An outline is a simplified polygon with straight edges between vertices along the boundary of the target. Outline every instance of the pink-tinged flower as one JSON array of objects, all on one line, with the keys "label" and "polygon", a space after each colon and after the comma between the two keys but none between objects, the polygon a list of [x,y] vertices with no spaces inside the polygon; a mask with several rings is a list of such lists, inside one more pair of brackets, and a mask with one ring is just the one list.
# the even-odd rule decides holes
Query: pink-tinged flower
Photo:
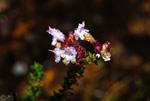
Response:
[{"label": "pink-tinged flower", "polygon": [[105,60],[103,61],[109,61],[111,56],[110,52],[109,52],[111,49],[110,42],[106,41],[108,42],[106,42],[102,45],[101,46],[97,40],[94,44],[95,48],[97,55],[96,53],[96,58],[98,58],[103,57],[101,58]]},{"label": "pink-tinged flower", "polygon": [[111,55],[109,51],[111,50],[110,42],[106,41],[108,42],[105,42],[102,46],[102,48],[100,52],[101,52],[102,57],[104,60],[105,61],[110,61]]},{"label": "pink-tinged flower", "polygon": [[55,53],[55,62],[57,63],[62,59],[60,58],[65,58],[63,60],[64,64],[68,65],[70,62],[74,64],[75,62],[76,64],[76,55],[77,53],[74,47],[69,47],[65,48],[56,48],[53,50],[48,50],[50,51],[54,53]]},{"label": "pink-tinged flower", "polygon": [[74,47],[68,47],[66,48],[65,49],[65,54],[63,56],[64,60],[63,61],[67,66],[70,62],[74,64],[75,62],[76,64],[76,55],[77,53]]},{"label": "pink-tinged flower", "polygon": [[48,50],[50,51],[54,53],[55,53],[55,62],[58,63],[61,59],[61,55],[65,53],[65,50],[64,50],[60,48],[56,48],[53,50]]},{"label": "pink-tinged flower", "polygon": [[85,24],[84,20],[82,23],[83,24],[79,24],[77,29],[75,30],[74,31],[74,35],[76,40],[78,40],[80,38],[82,40],[86,39],[85,38],[85,35],[89,33],[89,30],[85,29],[84,30]]},{"label": "pink-tinged flower", "polygon": [[54,47],[56,45],[57,41],[65,42],[64,41],[65,37],[64,34],[57,29],[49,27],[50,28],[46,31],[53,36],[52,43],[51,43]]}]

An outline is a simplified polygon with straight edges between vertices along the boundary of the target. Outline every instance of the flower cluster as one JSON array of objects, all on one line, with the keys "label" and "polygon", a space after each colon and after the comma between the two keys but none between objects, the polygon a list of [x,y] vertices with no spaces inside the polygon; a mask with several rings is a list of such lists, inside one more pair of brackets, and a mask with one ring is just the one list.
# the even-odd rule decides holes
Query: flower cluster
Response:
[{"label": "flower cluster", "polygon": [[[63,81],[61,85],[62,89],[57,90],[60,92],[55,92],[54,90],[54,96],[50,96],[50,99],[53,100],[59,101],[63,99],[66,99],[67,97],[68,96],[74,94],[70,91],[72,90],[71,86],[74,84],[77,84],[78,86],[78,79],[83,76],[84,70],[87,64],[89,64],[93,63],[97,64],[97,59],[101,59],[100,58],[104,59],[104,61],[109,61],[111,56],[110,52],[111,48],[110,43],[108,42],[106,42],[102,45],[100,45],[98,41],[94,39],[92,35],[90,34],[88,29],[85,29],[85,24],[83,21],[81,25],[80,23],[77,28],[73,31],[75,32],[69,32],[67,37],[61,32],[57,29],[49,27],[49,30],[46,31],[53,36],[52,43],[50,43],[54,46],[55,46],[54,50],[48,50],[55,54],[55,62],[58,63],[61,59],[62,58],[63,63],[67,65],[71,62],[73,64],[71,68],[67,71],[67,76],[65,76]],[[81,46],[78,42],[79,39],[82,40],[89,42],[93,45],[95,49],[95,53],[93,53],[93,54],[85,50],[85,48]]]},{"label": "flower cluster", "polygon": [[111,49],[110,42],[106,41],[108,42],[106,42],[102,45],[100,45],[98,41],[95,43],[94,43],[96,54],[96,58],[98,58],[102,57],[105,61],[109,61],[111,56],[110,51]]},{"label": "flower cluster", "polygon": [[74,33],[72,32],[69,33],[67,38],[62,32],[61,32],[57,29],[49,27],[50,28],[46,31],[53,36],[52,42],[51,44],[56,47],[55,48],[54,50],[48,50],[55,54],[55,62],[59,63],[58,62],[63,58],[63,60],[64,64],[68,65],[71,61],[71,63],[76,65],[80,67],[83,62],[88,55],[88,51],[87,53],[85,50],[78,42],[79,38],[81,40],[87,41],[93,44],[94,45],[96,54],[94,58],[98,59],[101,58],[105,60],[105,61],[109,61],[111,56],[110,51],[111,50],[110,43],[108,42],[106,42],[102,45],[100,45],[98,41],[95,40],[91,34],[90,34],[88,29],[85,29],[85,24],[83,21],[81,25],[80,23],[77,28],[74,31]]}]

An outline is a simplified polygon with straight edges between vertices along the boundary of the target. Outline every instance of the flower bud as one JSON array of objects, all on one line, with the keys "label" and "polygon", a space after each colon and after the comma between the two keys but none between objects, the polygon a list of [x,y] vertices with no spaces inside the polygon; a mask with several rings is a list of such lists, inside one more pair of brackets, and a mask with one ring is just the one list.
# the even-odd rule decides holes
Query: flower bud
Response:
[{"label": "flower bud", "polygon": [[96,41],[91,34],[84,34],[84,40],[90,42],[91,43],[95,43]]}]

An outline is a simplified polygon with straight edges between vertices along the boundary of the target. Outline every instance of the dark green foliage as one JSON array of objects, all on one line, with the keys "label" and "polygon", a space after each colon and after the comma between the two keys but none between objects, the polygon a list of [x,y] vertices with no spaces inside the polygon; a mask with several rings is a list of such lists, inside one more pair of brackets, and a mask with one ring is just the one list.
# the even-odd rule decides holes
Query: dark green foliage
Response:
[{"label": "dark green foliage", "polygon": [[30,75],[29,81],[30,79],[29,83],[28,88],[26,93],[22,99],[19,100],[23,101],[36,101],[36,99],[41,93],[40,88],[43,86],[38,82],[42,80],[43,80],[43,76],[44,72],[42,70],[43,66],[40,64],[36,62],[33,62],[35,63],[31,66],[31,70],[34,71],[28,75]]}]

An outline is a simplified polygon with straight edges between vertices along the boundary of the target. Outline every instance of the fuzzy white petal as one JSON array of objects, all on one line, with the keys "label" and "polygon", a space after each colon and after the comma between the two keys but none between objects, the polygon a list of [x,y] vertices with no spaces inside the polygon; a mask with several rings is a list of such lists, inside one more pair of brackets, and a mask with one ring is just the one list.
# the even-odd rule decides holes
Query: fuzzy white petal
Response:
[{"label": "fuzzy white petal", "polygon": [[[76,37],[74,38],[78,38],[79,37],[81,40],[84,40],[85,33],[86,34],[90,33],[89,32],[89,30],[85,29],[84,30],[85,24],[83,21],[82,24],[79,24],[77,29],[75,31],[74,29],[74,34]],[[76,36],[78,35],[78,37]]]},{"label": "fuzzy white petal", "polygon": [[65,52],[66,51],[59,48],[55,48],[54,51],[55,54],[59,56]]},{"label": "fuzzy white petal", "polygon": [[57,39],[54,37],[53,36],[52,43],[51,42],[52,46],[55,46],[57,42]]},{"label": "fuzzy white petal", "polygon": [[57,55],[55,55],[55,62],[58,63],[61,59],[61,57]]},{"label": "fuzzy white petal", "polygon": [[59,30],[54,28],[49,27],[49,30],[46,31],[58,40],[62,42],[64,42],[65,37],[63,33]]},{"label": "fuzzy white petal", "polygon": [[83,20],[81,25],[80,22],[78,26],[79,29],[85,27],[85,22]]},{"label": "fuzzy white petal", "polygon": [[79,38],[78,34],[76,33],[76,29],[74,35],[74,36],[77,41]]}]

